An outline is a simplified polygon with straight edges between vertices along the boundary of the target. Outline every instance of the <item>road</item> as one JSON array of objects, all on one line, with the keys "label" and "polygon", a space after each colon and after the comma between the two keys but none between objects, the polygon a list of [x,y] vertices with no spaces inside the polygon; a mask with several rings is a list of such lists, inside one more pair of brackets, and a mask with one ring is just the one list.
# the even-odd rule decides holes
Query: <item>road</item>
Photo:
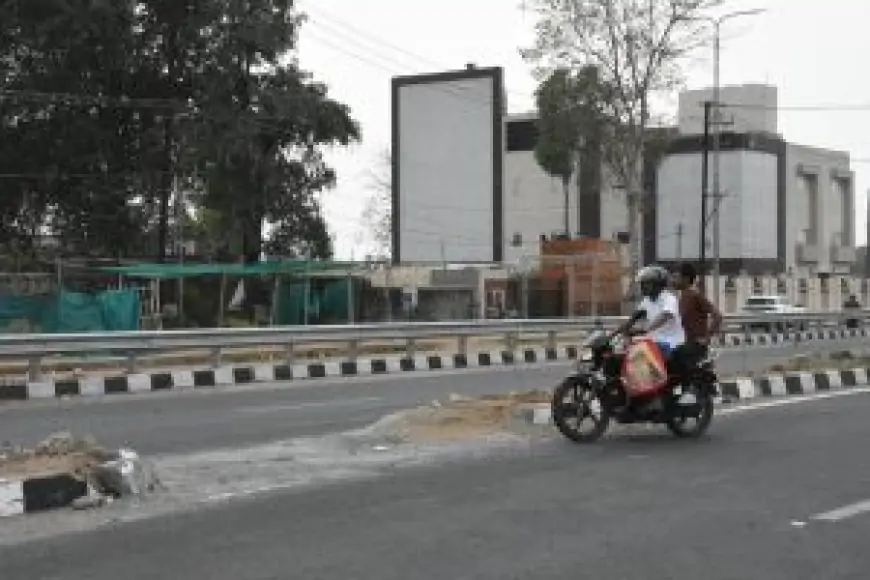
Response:
[{"label": "road", "polygon": [[[686,443],[658,434],[610,439],[588,448],[553,439],[476,461],[464,460],[396,472],[376,480],[349,482],[303,491],[273,493],[204,510],[132,523],[0,549],[0,577],[63,580],[150,580],[154,578],[208,578],[212,580],[271,580],[275,579],[484,580],[571,578],[670,580],[676,578],[794,580],[865,580],[870,559],[866,547],[870,524],[866,501],[870,496],[870,460],[862,448],[870,436],[870,395],[855,395],[719,417],[709,439]],[[829,511],[827,521],[812,518]]]},{"label": "road", "polygon": [[[0,407],[0,441],[34,443],[57,431],[69,430],[77,434],[90,434],[108,446],[130,445],[146,455],[180,453],[227,447],[236,447],[289,438],[318,435],[362,427],[393,411],[445,399],[452,393],[475,394],[552,388],[570,367],[566,363],[545,366],[504,368],[367,377],[299,383],[294,386],[259,387],[182,393],[154,393],[132,396],[116,396],[90,400],[50,401],[30,401]],[[796,347],[792,345],[783,348],[755,347],[743,350],[722,351],[717,365],[724,376],[747,370],[760,370],[796,354],[829,352],[859,345],[856,341],[831,341]]]}]

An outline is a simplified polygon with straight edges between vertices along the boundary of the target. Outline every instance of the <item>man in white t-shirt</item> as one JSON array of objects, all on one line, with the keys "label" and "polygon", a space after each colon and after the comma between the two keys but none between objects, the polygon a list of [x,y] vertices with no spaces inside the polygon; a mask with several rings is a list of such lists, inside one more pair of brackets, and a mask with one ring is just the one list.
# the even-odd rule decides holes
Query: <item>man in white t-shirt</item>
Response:
[{"label": "man in white t-shirt", "polygon": [[680,314],[678,297],[667,288],[669,276],[666,270],[657,266],[649,266],[641,269],[636,276],[636,280],[642,295],[642,299],[635,314],[624,327],[622,331],[626,332],[640,320],[645,320],[645,333],[658,344],[664,355],[669,356],[674,350],[685,343],[685,335]]}]

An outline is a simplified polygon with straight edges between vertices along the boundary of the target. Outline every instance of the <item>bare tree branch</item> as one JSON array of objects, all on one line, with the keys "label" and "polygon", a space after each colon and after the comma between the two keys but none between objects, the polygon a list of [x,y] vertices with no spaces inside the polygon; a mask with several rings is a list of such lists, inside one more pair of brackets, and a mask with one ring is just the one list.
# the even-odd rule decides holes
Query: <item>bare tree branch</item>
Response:
[{"label": "bare tree branch", "polygon": [[654,112],[650,110],[651,95],[672,91],[682,83],[682,67],[687,56],[704,44],[708,35],[701,34],[702,24],[700,20],[709,10],[722,4],[725,0],[528,0],[537,17],[534,46],[520,50],[538,78],[546,78],[554,69],[565,68],[576,71],[591,65],[600,71],[602,85],[608,87],[609,94],[603,105],[605,118],[609,119],[603,150],[604,161],[625,189],[629,206],[627,228],[631,238],[631,266],[636,269],[640,262],[642,236],[640,214],[649,204],[643,203],[642,169],[649,124]]},{"label": "bare tree branch", "polygon": [[363,223],[369,230],[376,247],[377,258],[383,259],[389,257],[391,248],[392,234],[392,184],[391,177],[392,157],[389,149],[381,152],[373,169],[369,171],[369,178],[370,182],[367,187],[369,194],[362,216]]}]

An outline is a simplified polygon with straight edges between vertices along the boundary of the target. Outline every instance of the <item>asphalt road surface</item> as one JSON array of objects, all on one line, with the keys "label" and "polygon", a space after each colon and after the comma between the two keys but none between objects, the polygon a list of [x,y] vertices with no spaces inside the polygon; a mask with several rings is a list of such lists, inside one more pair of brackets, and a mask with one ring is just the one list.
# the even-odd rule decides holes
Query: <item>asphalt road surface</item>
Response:
[{"label": "asphalt road surface", "polygon": [[[76,434],[90,434],[107,446],[129,445],[146,454],[182,453],[217,448],[242,446],[289,438],[321,435],[362,427],[393,411],[446,399],[452,392],[467,395],[552,388],[570,368],[566,363],[544,366],[482,369],[469,371],[422,373],[304,382],[295,386],[249,387],[182,393],[151,393],[140,395],[67,400],[31,401],[0,407],[0,441],[33,444],[58,431],[69,430]],[[753,347],[743,350],[722,350],[717,366],[724,377],[747,370],[762,370],[777,362],[798,354],[830,352],[861,345],[853,340],[770,347]]]},{"label": "asphalt road surface", "polygon": [[719,417],[708,439],[690,443],[655,434],[606,440],[595,446],[577,446],[557,439],[483,459],[398,471],[376,480],[347,482],[311,490],[269,494],[204,510],[132,523],[0,549],[0,578],[68,580],[150,580],[157,578],[207,578],[211,580],[345,580],[349,578],[385,580],[480,580],[594,578],[599,580],[701,578],[708,580],[865,580],[870,577],[867,538],[870,534],[870,462],[864,446],[870,437],[870,395],[855,395]]}]

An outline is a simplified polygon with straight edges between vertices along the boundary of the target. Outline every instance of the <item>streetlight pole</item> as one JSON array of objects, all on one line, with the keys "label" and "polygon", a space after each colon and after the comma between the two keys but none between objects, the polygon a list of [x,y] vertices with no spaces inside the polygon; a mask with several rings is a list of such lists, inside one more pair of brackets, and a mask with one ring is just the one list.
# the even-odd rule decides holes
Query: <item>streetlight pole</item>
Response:
[{"label": "streetlight pole", "polygon": [[714,22],[714,76],[713,99],[713,131],[712,135],[713,161],[712,181],[714,222],[713,227],[713,302],[718,309],[720,302],[720,219],[719,206],[721,202],[720,175],[720,154],[721,150],[720,133],[721,115],[720,104],[721,100],[720,75],[720,27],[722,20],[721,18]]},{"label": "streetlight pole", "polygon": [[[722,122],[721,113],[720,58],[720,32],[722,23],[726,21],[737,17],[754,15],[764,13],[765,9],[753,9],[732,12],[710,20],[714,27],[714,48],[713,55],[714,61],[712,138],[713,160],[712,176],[713,216],[713,301],[718,308],[720,301],[720,207],[722,196],[720,181],[720,159],[721,147],[720,134]],[[703,219],[707,219],[706,213]]]},{"label": "streetlight pole", "polygon": [[704,125],[702,157],[701,210],[699,236],[699,263],[700,287],[706,292],[707,265],[706,260],[708,209],[708,200],[710,196],[709,192],[708,179],[709,152],[710,146],[710,115],[712,104],[710,101],[704,101]]}]

